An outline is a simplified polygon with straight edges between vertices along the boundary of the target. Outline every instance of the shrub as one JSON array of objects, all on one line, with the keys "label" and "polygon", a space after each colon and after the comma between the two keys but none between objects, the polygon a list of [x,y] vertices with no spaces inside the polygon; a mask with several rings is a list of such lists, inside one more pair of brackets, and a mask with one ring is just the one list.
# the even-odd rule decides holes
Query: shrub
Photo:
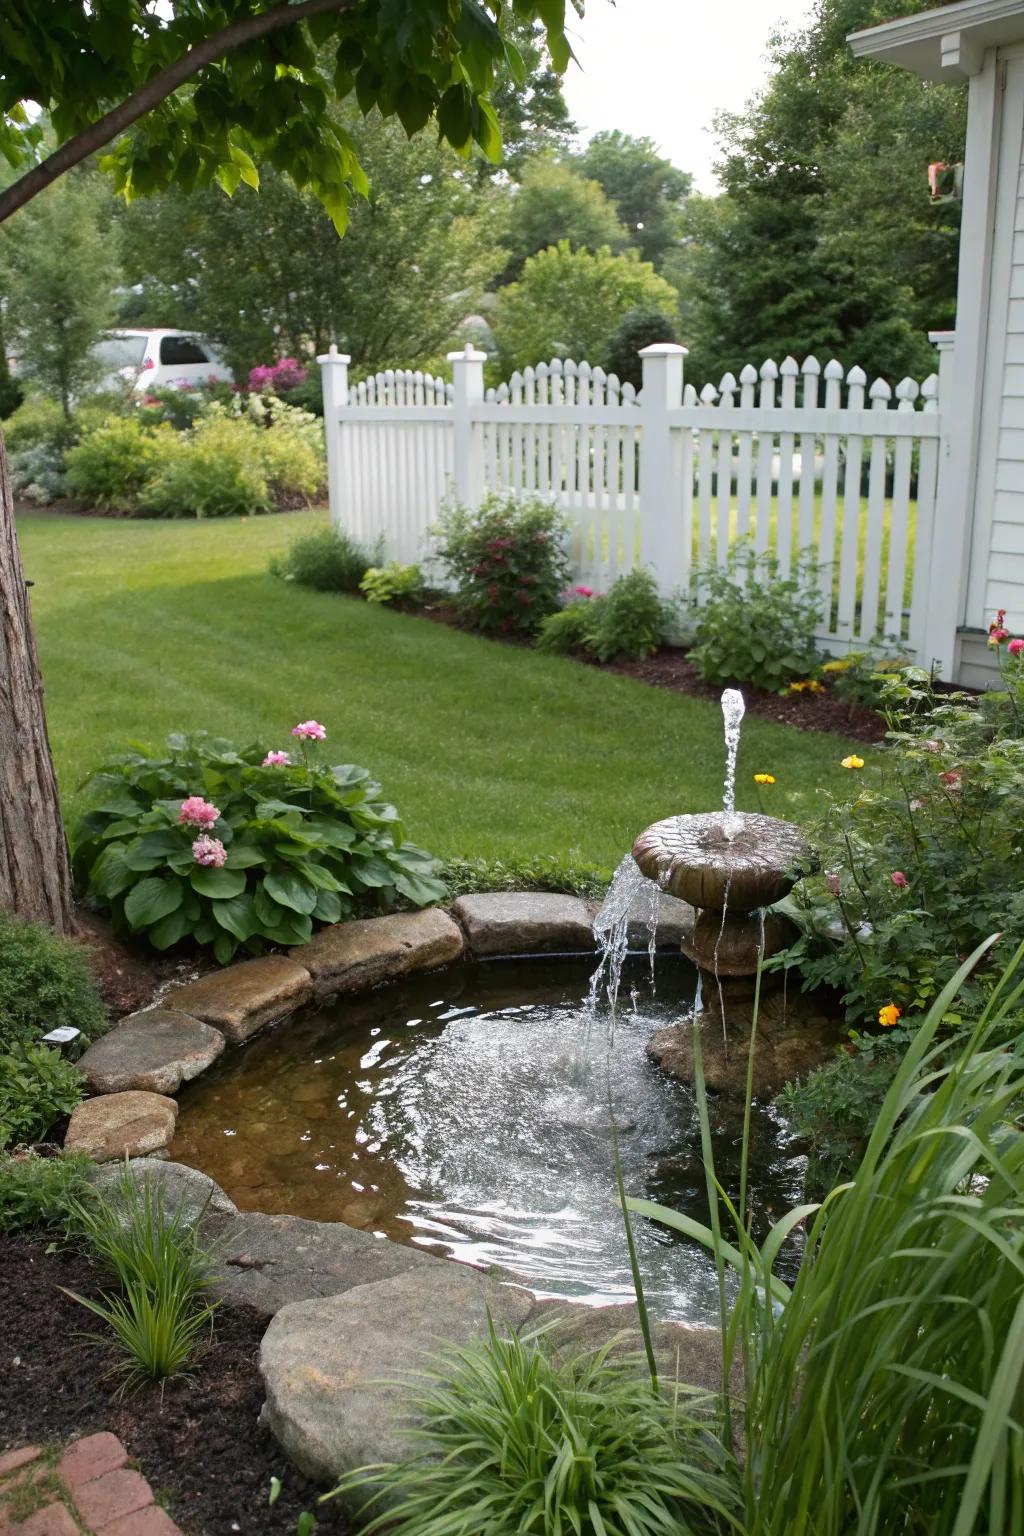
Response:
[{"label": "shrub", "polygon": [[58,446],[50,443],[42,442],[11,454],[8,463],[12,492],[37,505],[47,505],[68,494],[69,486],[64,467],[65,459],[64,451]]},{"label": "shrub", "polygon": [[303,536],[293,542],[284,556],[272,559],[270,569],[272,574],[323,591],[354,592],[358,590],[363,579],[379,551],[369,551],[340,529],[332,525]]},{"label": "shrub", "polygon": [[135,407],[139,419],[150,425],[166,423],[178,430],[184,430],[192,426],[213,402],[229,404],[234,396],[234,387],[226,381],[211,378],[204,383],[194,384],[183,383],[161,387],[149,391]]},{"label": "shrub", "polygon": [[746,682],[777,693],[795,678],[805,678],[815,671],[819,660],[814,639],[820,623],[820,596],[812,554],[801,558],[790,576],[782,576],[777,559],[769,553],[757,554],[749,543],[741,540],[732,546],[725,567],[704,567],[697,579],[707,597],[700,608],[692,657],[705,681],[718,684]]},{"label": "shrub", "polygon": [[262,437],[261,448],[263,462],[272,493],[277,501],[299,499],[307,504],[323,491],[326,475],[326,467],[322,424],[310,413],[274,400],[275,408]]},{"label": "shrub", "polygon": [[[1015,937],[1024,931],[1024,895],[1019,876],[1019,848],[1024,845],[1024,806],[1019,789],[1024,773],[1024,666],[1012,659],[1006,668],[1008,691],[974,696],[934,694],[926,673],[912,669],[886,683],[882,698],[890,728],[886,744],[877,748],[853,799],[833,802],[811,832],[822,862],[822,872],[798,885],[789,903],[803,933],[777,964],[797,968],[807,988],[824,984],[838,989],[851,1023],[874,1022],[880,1007],[892,1003],[905,1015],[925,1009],[935,996],[941,978],[988,933],[999,931]],[[976,1003],[985,989],[984,968],[968,983],[968,996]],[[1007,937],[998,953],[1005,954],[1013,940]]]},{"label": "shrub", "polygon": [[250,391],[276,395],[299,388],[309,379],[309,370],[303,366],[294,358],[284,358],[270,365],[259,365],[251,369],[248,378],[248,387]]},{"label": "shrub", "polygon": [[192,431],[158,438],[158,452],[153,474],[142,495],[142,504],[149,510],[165,517],[247,515],[270,511],[273,502],[262,450],[261,429],[252,422],[219,414],[200,417]]},{"label": "shrub", "polygon": [[66,455],[69,488],[76,496],[90,505],[102,508],[130,510],[136,507],[160,459],[160,440],[155,432],[133,417],[112,417],[85,435]]},{"label": "shrub", "polygon": [[653,1393],[631,1360],[611,1357],[610,1347],[574,1358],[561,1357],[543,1335],[501,1338],[492,1326],[486,1341],[447,1353],[409,1394],[420,1426],[407,1432],[418,1453],[407,1461],[357,1470],[344,1478],[334,1494],[367,1490],[369,1507],[382,1498],[387,1505],[363,1527],[368,1534],[393,1529],[412,1536],[519,1536],[525,1532],[627,1533],[632,1536],[717,1532],[739,1509],[732,1460],[708,1434],[700,1412]]},{"label": "shrub", "polygon": [[880,1035],[851,1033],[851,1044],[829,1062],[798,1081],[786,1084],[774,1102],[777,1109],[786,1117],[796,1135],[807,1144],[809,1159],[806,1181],[810,1188],[826,1190],[855,1171],[913,1033],[899,1026]]},{"label": "shrub", "polygon": [[95,1300],[68,1293],[109,1326],[122,1356],[115,1369],[123,1375],[125,1390],[166,1379],[183,1372],[194,1352],[200,1336],[211,1324],[216,1305],[207,1299],[213,1271],[212,1256],[201,1246],[198,1221],[188,1221],[184,1203],[169,1217],[165,1214],[162,1191],[145,1178],[141,1190],[126,1167],[115,1202],[97,1195],[89,1204],[76,1207],[76,1222],[95,1254],[120,1282],[121,1294]]},{"label": "shrub", "polygon": [[847,653],[844,657],[824,661],[820,669],[820,679],[831,691],[851,704],[872,708],[878,708],[885,684],[896,673],[904,670],[911,664],[906,657],[880,656],[871,650]]},{"label": "shrub", "polygon": [[639,354],[642,349],[655,343],[678,343],[677,322],[658,309],[642,308],[629,311],[610,340],[603,362],[607,372],[616,375],[622,383],[630,382],[639,390],[642,386],[643,364]]},{"label": "shrub", "polygon": [[89,1171],[93,1165],[85,1153],[62,1153],[56,1156],[41,1156],[31,1150],[0,1154],[0,1233],[66,1231],[76,1211],[92,1198],[93,1187],[89,1181]]},{"label": "shrub", "polygon": [[537,497],[521,499],[513,495],[490,494],[476,512],[454,503],[444,508],[434,532],[438,540],[438,560],[456,587],[455,601],[460,618],[468,627],[484,632],[533,634],[545,616],[556,611],[568,577],[568,559],[564,548],[565,518],[555,506]]},{"label": "shrub", "polygon": [[[72,831],[74,871],[84,891],[113,915],[119,927],[144,934],[161,951],[189,938],[212,949],[219,963],[228,964],[240,946],[256,954],[268,943],[288,945],[307,942],[316,923],[333,923],[368,908],[392,905],[399,898],[420,907],[444,896],[433,859],[405,839],[400,820],[366,770],[352,765],[320,766],[302,740],[293,763],[257,744],[239,751],[231,743],[203,735],[170,737],[162,756],[132,750],[96,771],[87,784],[88,807]],[[309,732],[323,731],[314,721],[304,723]]]},{"label": "shrub", "polygon": [[59,402],[41,394],[31,392],[4,422],[3,429],[7,451],[11,455],[42,444],[62,449],[72,440],[73,427],[66,417]]},{"label": "shrub", "polygon": [[638,566],[614,582],[607,593],[594,604],[591,616],[591,634],[587,642],[588,648],[603,662],[620,658],[639,659],[652,653],[662,643],[668,620],[667,610],[659,595],[653,574]]},{"label": "shrub", "polygon": [[537,635],[536,649],[542,653],[562,655],[589,650],[593,635],[594,607],[600,604],[601,599],[592,599],[588,602],[575,601],[543,619]]},{"label": "shrub", "polygon": [[6,372],[5,366],[0,366],[0,421],[9,417],[24,400],[24,392],[20,384]]},{"label": "shrub", "polygon": [[59,1119],[71,1113],[84,1095],[83,1079],[72,1062],[62,1057],[59,1051],[41,1044],[19,1043],[9,1052],[0,1055],[0,1149],[40,1141]]},{"label": "shrub", "polygon": [[368,602],[376,604],[403,603],[415,603],[422,596],[423,578],[420,567],[415,564],[404,565],[396,561],[390,561],[387,565],[369,567],[358,586]]},{"label": "shrub", "polygon": [[80,1030],[84,1044],[102,1034],[108,1022],[94,978],[79,947],[45,928],[0,912],[0,1050],[7,1051],[34,1042],[54,1028],[71,1026]]}]

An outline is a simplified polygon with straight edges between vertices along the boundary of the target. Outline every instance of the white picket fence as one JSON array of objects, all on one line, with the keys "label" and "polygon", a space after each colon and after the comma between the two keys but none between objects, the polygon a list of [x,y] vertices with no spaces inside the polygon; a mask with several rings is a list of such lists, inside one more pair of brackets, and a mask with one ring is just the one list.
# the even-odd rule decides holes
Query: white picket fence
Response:
[{"label": "white picket fence", "polygon": [[711,563],[724,564],[732,541],[748,535],[756,552],[772,552],[785,572],[806,552],[817,567],[821,598],[820,643],[834,652],[880,640],[920,658],[927,654],[928,576],[932,553],[942,405],[948,394],[949,350],[941,340],[939,370],[920,383],[906,378],[895,387],[833,362],[767,361],[697,392],[683,380],[685,349],[667,344],[644,348],[642,392],[591,365],[558,359],[515,374],[496,390],[484,390],[483,353],[451,353],[452,383],[407,370],[386,370],[350,389],[347,358],[333,350],[319,359],[323,372],[331,515],[336,522],[364,542],[383,537],[387,558],[430,563],[430,527],[446,495],[473,507],[490,490],[549,496],[569,514],[574,579],[601,590],[638,563],[650,567],[666,596],[681,590],[699,602],[698,570]]}]

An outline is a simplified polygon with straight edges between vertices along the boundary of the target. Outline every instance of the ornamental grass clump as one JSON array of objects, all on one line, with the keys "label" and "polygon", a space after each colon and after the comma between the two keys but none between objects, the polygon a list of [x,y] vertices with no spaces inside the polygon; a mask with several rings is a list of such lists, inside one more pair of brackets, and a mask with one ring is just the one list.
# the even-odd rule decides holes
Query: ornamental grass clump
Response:
[{"label": "ornamental grass clump", "polygon": [[89,777],[84,790],[85,809],[72,829],[73,869],[84,894],[112,915],[119,929],[142,934],[158,949],[167,949],[188,939],[211,950],[219,963],[228,964],[239,948],[256,955],[269,944],[292,945],[308,941],[315,925],[405,904],[420,907],[442,898],[445,892],[432,857],[405,839],[403,824],[365,768],[324,761],[325,726],[310,719],[292,728],[293,748],[268,750],[263,742],[241,749],[206,734],[170,737],[162,755],[133,750],[114,759]]}]

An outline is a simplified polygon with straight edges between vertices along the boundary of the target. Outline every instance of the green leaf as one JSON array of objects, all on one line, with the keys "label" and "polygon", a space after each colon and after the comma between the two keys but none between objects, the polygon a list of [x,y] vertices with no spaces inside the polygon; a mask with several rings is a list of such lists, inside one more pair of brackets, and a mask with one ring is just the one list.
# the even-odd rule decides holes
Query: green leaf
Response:
[{"label": "green leaf", "polygon": [[354,858],[349,869],[353,877],[367,887],[377,888],[395,884],[395,873],[385,860],[376,856],[365,858]]},{"label": "green leaf", "polygon": [[184,904],[175,911],[170,913],[150,928],[147,935],[148,941],[158,950],[165,950],[180,942],[190,930],[191,925],[189,916]]},{"label": "green leaf", "polygon": [[153,925],[180,907],[183,899],[183,889],[180,881],[174,878],[166,879],[151,876],[135,885],[125,899],[124,908],[125,916],[133,930]]},{"label": "green leaf", "polygon": [[226,868],[231,869],[242,869],[256,866],[265,863],[265,854],[256,844],[235,843],[229,847]]},{"label": "green leaf", "polygon": [[253,896],[247,892],[240,895],[213,902],[211,910],[214,920],[242,943],[248,940],[256,932],[258,925],[255,914]]},{"label": "green leaf", "polygon": [[317,904],[313,910],[312,917],[319,921],[332,924],[338,922],[342,915],[342,903],[340,895],[333,891],[321,890],[318,896]]},{"label": "green leaf", "polygon": [[263,888],[278,903],[301,915],[310,915],[317,903],[318,892],[316,888],[296,873],[283,871],[266,875],[263,880]]},{"label": "green leaf", "polygon": [[219,965],[228,965],[234,957],[237,947],[237,942],[231,935],[225,932],[220,932],[214,940],[213,949],[215,957]]},{"label": "green leaf", "polygon": [[416,905],[422,907],[443,900],[446,894],[446,888],[441,881],[410,873],[404,872],[394,874],[394,884],[396,889]]},{"label": "green leaf", "polygon": [[194,889],[201,894],[217,899],[225,899],[240,895],[246,885],[246,876],[242,871],[234,870],[225,867],[215,868],[196,865],[191,873],[191,883]]}]

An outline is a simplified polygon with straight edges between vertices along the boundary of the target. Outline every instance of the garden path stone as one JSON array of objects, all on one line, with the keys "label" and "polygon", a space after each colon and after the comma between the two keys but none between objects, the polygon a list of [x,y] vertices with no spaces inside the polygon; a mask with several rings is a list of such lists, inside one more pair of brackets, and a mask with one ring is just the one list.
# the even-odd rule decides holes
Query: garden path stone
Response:
[{"label": "garden path stone", "polygon": [[120,1161],[126,1157],[164,1156],[174,1135],[178,1106],[172,1098],[151,1092],[128,1091],[87,1099],[78,1105],[71,1116],[64,1144],[67,1149],[85,1152],[96,1162]]},{"label": "garden path stone", "polygon": [[172,989],[165,1001],[170,1008],[182,1011],[216,1028],[232,1042],[240,1043],[267,1025],[295,1011],[313,996],[313,985],[309,970],[288,956],[275,954],[234,964],[183,987]]},{"label": "garden path stone", "polygon": [[319,996],[360,991],[414,972],[436,968],[460,958],[464,950],[462,934],[456,923],[438,907],[414,913],[402,913],[332,925],[320,931],[300,952],[303,964],[308,968]]},{"label": "garden path stone", "polygon": [[501,893],[462,896],[453,904],[452,912],[464,931],[470,952],[475,957],[538,953],[590,952],[595,946],[592,930],[593,904],[573,896],[545,893]]},{"label": "garden path stone", "polygon": [[[179,1211],[185,1224],[191,1226],[201,1219],[237,1214],[237,1207],[211,1177],[201,1171],[180,1163],[141,1156],[132,1161],[127,1170],[128,1175],[138,1187],[148,1182],[162,1195],[164,1210],[169,1215]],[[125,1169],[120,1166],[108,1164],[93,1169],[90,1179],[107,1199],[117,1202]]]},{"label": "garden path stone", "polygon": [[95,1093],[108,1094],[134,1089],[173,1095],[183,1083],[196,1077],[208,1068],[225,1049],[224,1035],[217,1029],[175,1009],[151,1008],[131,1015],[89,1047],[76,1065],[90,1087]]},{"label": "garden path stone", "polygon": [[428,1271],[433,1277],[442,1261],[428,1254],[338,1223],[324,1223],[292,1216],[249,1212],[225,1216],[213,1211],[203,1224],[203,1238],[212,1245],[217,1261],[216,1292],[230,1303],[249,1305],[268,1316],[291,1304],[332,1296],[410,1272]]},{"label": "garden path stone", "polygon": [[464,1344],[486,1336],[489,1308],[498,1327],[519,1325],[529,1312],[532,1298],[527,1293],[510,1289],[462,1265],[435,1259],[431,1264],[381,1282],[360,1286],[343,1294],[284,1306],[276,1315],[262,1341],[259,1362],[267,1396],[262,1418],[287,1456],[310,1477],[327,1484],[342,1473],[368,1463],[397,1459],[408,1453],[409,1443],[401,1430],[411,1422],[402,1382],[410,1382],[444,1343]]}]

